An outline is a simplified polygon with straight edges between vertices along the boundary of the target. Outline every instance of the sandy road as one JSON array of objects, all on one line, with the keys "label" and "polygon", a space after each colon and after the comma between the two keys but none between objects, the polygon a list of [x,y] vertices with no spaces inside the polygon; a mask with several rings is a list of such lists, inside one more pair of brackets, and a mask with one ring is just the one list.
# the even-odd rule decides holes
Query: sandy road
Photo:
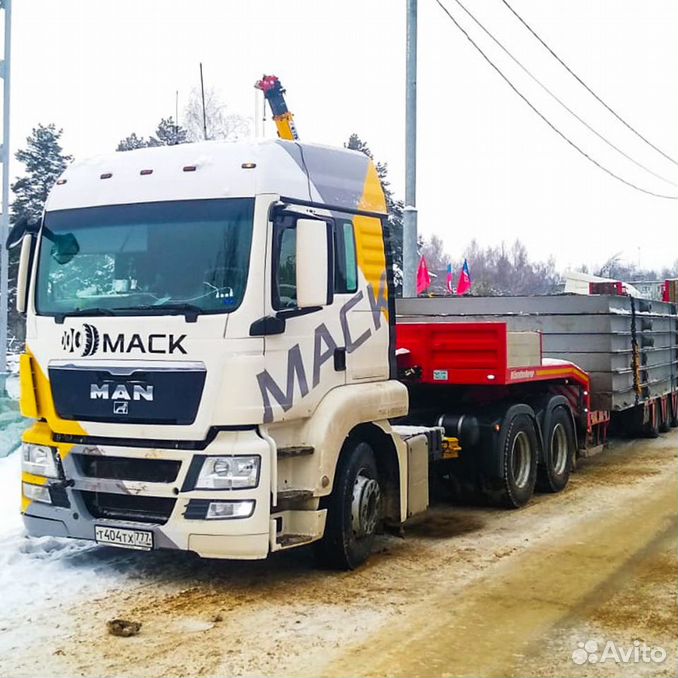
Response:
[{"label": "sandy road", "polygon": [[[112,549],[99,549],[95,563],[89,555],[74,567],[117,568],[123,577],[120,588],[65,607],[42,605],[25,615],[31,626],[9,628],[0,634],[0,676],[162,676],[288,675],[517,676],[672,676],[676,674],[677,480],[678,437],[675,432],[654,441],[617,442],[607,453],[583,462],[566,492],[556,496],[539,496],[521,511],[436,506],[424,522],[408,528],[406,540],[384,535],[370,564],[354,574],[317,571],[306,552],[282,554],[262,563],[205,562],[187,555],[157,553],[120,555]],[[668,652],[665,662],[616,663],[612,660],[576,665],[571,658],[579,643],[594,640],[601,651],[608,640],[620,647],[659,646]],[[140,635],[127,639],[108,636],[104,623],[117,616],[142,622]]]}]

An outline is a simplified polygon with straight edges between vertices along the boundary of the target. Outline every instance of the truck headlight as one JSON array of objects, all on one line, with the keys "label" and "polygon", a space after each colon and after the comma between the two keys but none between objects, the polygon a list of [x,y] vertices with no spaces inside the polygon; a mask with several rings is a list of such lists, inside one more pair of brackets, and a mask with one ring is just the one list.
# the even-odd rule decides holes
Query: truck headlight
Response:
[{"label": "truck headlight", "polygon": [[41,486],[22,482],[22,491],[24,496],[31,501],[51,504],[51,498],[48,486]]},{"label": "truck headlight", "polygon": [[22,470],[27,473],[34,475],[43,476],[51,478],[58,478],[59,476],[55,458],[55,449],[48,446],[24,443],[22,449]]},{"label": "truck headlight", "polygon": [[195,484],[195,489],[201,490],[242,489],[252,489],[258,485],[260,465],[260,456],[254,455],[252,456],[220,456],[206,457]]}]

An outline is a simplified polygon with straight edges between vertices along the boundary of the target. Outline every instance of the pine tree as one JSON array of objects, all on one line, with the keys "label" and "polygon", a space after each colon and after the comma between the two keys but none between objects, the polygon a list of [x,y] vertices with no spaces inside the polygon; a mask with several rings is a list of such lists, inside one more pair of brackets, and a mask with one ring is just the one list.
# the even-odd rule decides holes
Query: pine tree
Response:
[{"label": "pine tree", "polygon": [[138,137],[134,132],[128,136],[120,141],[115,151],[125,151],[134,150],[147,147],[150,143],[142,137]]},{"label": "pine tree", "polygon": [[149,146],[172,145],[182,144],[187,142],[187,131],[175,122],[172,116],[168,118],[163,118],[158,125],[154,136],[149,139]]},{"label": "pine tree", "polygon": [[57,129],[53,123],[48,125],[38,125],[27,139],[26,148],[17,151],[15,157],[26,167],[26,175],[17,179],[11,187],[15,197],[10,212],[10,218],[12,222],[22,215],[27,217],[31,221],[38,221],[41,217],[48,193],[57,179],[72,159],[71,155],[65,155],[60,144],[60,138],[63,130]]},{"label": "pine tree", "polygon": [[[20,216],[25,216],[31,221],[38,221],[41,217],[49,191],[73,157],[64,153],[60,143],[62,130],[56,128],[54,124],[36,126],[26,141],[26,147],[17,151],[14,157],[25,165],[26,174],[15,181],[11,186],[15,199],[10,208],[10,220],[13,224]],[[22,343],[25,334],[23,318],[16,312],[16,280],[18,268],[19,247],[10,250],[9,263],[9,335]]]},{"label": "pine tree", "polygon": [[[386,200],[388,213],[389,242],[392,256],[394,285],[396,290],[396,294],[400,295],[402,290],[403,242],[403,212],[404,202],[395,198],[388,179],[388,168],[387,163],[376,162],[375,166],[382,185]],[[357,134],[353,133],[345,145],[348,149],[360,151],[374,161],[373,155],[367,143],[362,140]]]},{"label": "pine tree", "polygon": [[187,130],[176,123],[171,115],[170,117],[161,119],[156,129],[155,134],[147,139],[140,137],[134,132],[119,142],[116,151],[126,151],[149,147],[168,146],[187,143]]}]

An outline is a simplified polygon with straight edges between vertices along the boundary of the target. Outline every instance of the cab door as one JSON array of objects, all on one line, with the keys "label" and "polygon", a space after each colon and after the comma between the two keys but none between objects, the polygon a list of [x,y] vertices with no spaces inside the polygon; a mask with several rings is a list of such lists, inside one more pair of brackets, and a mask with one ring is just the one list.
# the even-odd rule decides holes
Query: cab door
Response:
[{"label": "cab door", "polygon": [[[274,330],[265,337],[265,370],[257,376],[264,412],[264,422],[281,421],[310,416],[326,393],[346,382],[346,364],[340,313],[344,292],[335,293],[337,270],[335,259],[335,219],[323,216],[319,219],[317,213],[297,211],[276,214],[271,224],[269,319]],[[327,280],[317,282],[325,287],[326,304],[302,309],[298,304],[297,286],[299,269],[307,262],[298,260],[297,220],[311,218],[317,221],[316,227],[323,232],[323,246],[316,256],[327,257]]]}]

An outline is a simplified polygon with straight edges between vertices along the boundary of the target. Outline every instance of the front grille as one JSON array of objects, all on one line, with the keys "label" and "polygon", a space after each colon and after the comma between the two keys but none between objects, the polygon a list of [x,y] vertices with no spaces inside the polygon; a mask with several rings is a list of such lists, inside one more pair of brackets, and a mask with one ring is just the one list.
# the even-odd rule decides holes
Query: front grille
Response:
[{"label": "front grille", "polygon": [[164,483],[170,483],[176,480],[182,462],[173,460],[153,459],[74,454],[73,457],[81,474],[86,477],[106,479]]},{"label": "front grille", "polygon": [[159,524],[165,524],[169,519],[177,499],[122,494],[82,491],[81,495],[88,511],[94,518],[101,518]]}]

